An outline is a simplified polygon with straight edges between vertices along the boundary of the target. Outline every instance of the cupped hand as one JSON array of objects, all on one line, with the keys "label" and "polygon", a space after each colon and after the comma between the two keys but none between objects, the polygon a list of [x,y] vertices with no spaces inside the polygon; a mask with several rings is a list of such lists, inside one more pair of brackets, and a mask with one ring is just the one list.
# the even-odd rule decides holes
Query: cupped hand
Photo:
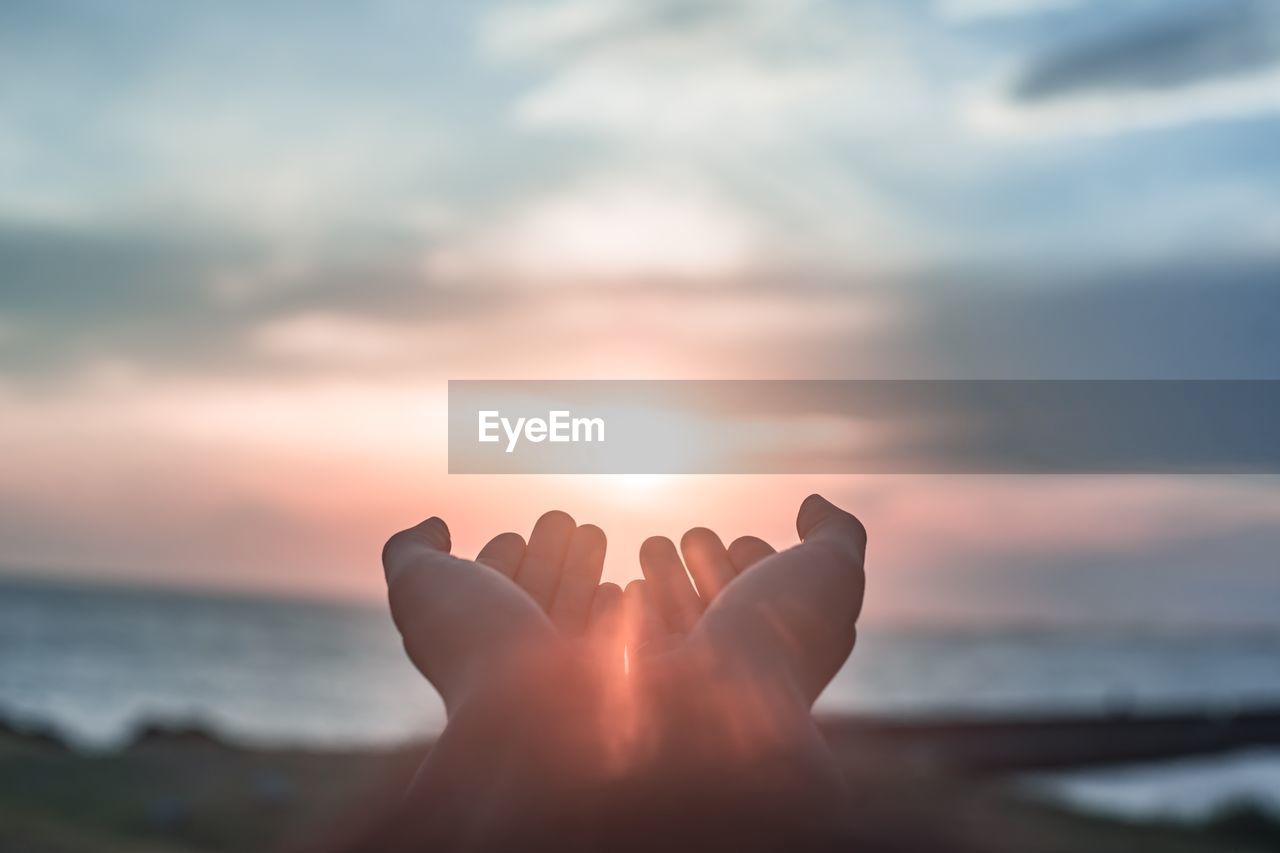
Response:
[{"label": "cupped hand", "polygon": [[802,502],[795,525],[802,543],[780,553],[758,537],[741,537],[726,548],[718,536],[706,528],[693,528],[682,537],[680,552],[668,538],[652,537],[641,547],[640,560],[645,579],[628,585],[626,597],[634,659],[639,663],[649,654],[685,646],[695,649],[718,665],[752,672],[752,678],[778,680],[793,688],[804,701],[812,703],[848,657],[854,644],[865,584],[864,564],[867,536],[861,522],[816,494]]},{"label": "cupped hand", "polygon": [[[645,579],[622,590],[599,582],[606,547],[602,532],[555,511],[541,517],[527,543],[514,533],[495,537],[472,562],[451,556],[448,528],[436,518],[392,536],[383,553],[393,615],[412,660],[441,693],[450,711],[449,724],[424,762],[388,835],[406,842],[386,849],[510,849],[527,838],[554,838],[562,849],[591,849],[635,839],[641,848],[663,847],[655,839],[688,841],[686,828],[706,825],[728,849],[772,848],[835,825],[846,794],[840,772],[813,722],[808,705],[847,656],[862,596],[865,532],[855,518],[814,495],[803,503],[796,523],[803,544],[778,554],[758,539],[740,539],[726,549],[710,530],[692,530],[681,542],[696,590],[671,542],[651,539],[641,551]],[[630,672],[621,664],[625,640]]]},{"label": "cupped hand", "polygon": [[552,510],[538,519],[527,543],[519,534],[506,532],[490,540],[473,562],[450,555],[451,538],[444,520],[434,517],[392,536],[384,547],[382,557],[392,614],[411,660],[439,691],[450,713],[470,694],[506,674],[517,674],[529,661],[584,652],[597,657],[601,666],[621,666],[620,648],[612,638],[617,636],[623,591],[615,584],[599,584],[607,545],[604,533],[594,525],[578,525],[568,514]]}]

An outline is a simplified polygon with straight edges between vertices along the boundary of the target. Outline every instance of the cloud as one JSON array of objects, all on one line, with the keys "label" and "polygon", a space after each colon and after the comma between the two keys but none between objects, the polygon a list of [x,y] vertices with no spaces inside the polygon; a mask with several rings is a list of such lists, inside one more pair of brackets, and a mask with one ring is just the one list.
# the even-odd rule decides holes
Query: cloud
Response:
[{"label": "cloud", "polygon": [[[549,233],[541,218],[561,210],[627,227],[619,249],[668,238],[670,223],[703,222],[691,213],[662,222],[677,200],[630,207],[658,217],[654,230],[634,219],[611,222],[609,208],[595,209],[583,200],[614,197],[600,190],[534,204],[504,225],[446,244],[468,247],[458,280],[447,283],[422,265],[422,248],[412,242],[373,256],[316,256],[282,272],[253,243],[182,241],[172,233],[93,235],[63,230],[0,230],[0,261],[10,273],[0,280],[0,374],[12,381],[37,384],[126,369],[157,376],[291,377],[334,375],[375,380],[440,377],[449,365],[466,365],[469,377],[504,375],[518,352],[522,375],[533,377],[600,375],[680,377],[693,365],[706,377],[1066,378],[1263,378],[1280,360],[1280,345],[1270,331],[1280,313],[1274,282],[1280,274],[1278,259],[1177,262],[1086,275],[1033,267],[993,274],[952,268],[935,276],[902,275],[873,278],[761,266],[750,259],[755,247],[749,222],[714,254],[699,243],[692,254],[662,255],[663,270],[628,265],[641,255],[599,256],[595,245],[575,260],[599,264],[594,273],[620,274],[608,288],[558,254],[563,247],[534,238]],[[535,286],[517,286],[511,275],[544,273]],[[744,264],[726,279],[712,274],[717,264]],[[701,211],[714,231],[718,206],[710,201]],[[509,247],[524,247],[533,257],[502,254]],[[244,279],[228,291],[227,276]]]},{"label": "cloud", "polygon": [[397,217],[397,209],[411,198],[404,188],[426,180],[436,171],[440,144],[431,131],[391,110],[372,108],[366,103],[349,103],[340,111],[311,95],[297,95],[286,103],[277,97],[256,100],[240,94],[218,103],[206,102],[196,113],[189,110],[180,91],[144,103],[125,105],[112,117],[114,135],[145,161],[149,186],[129,199],[129,206],[196,211],[206,217],[250,227],[279,240]]},{"label": "cloud", "polygon": [[338,314],[305,313],[266,322],[253,333],[253,343],[265,356],[315,364],[346,367],[385,365],[421,359],[432,351],[435,336],[425,333],[418,327]]},{"label": "cloud", "polygon": [[792,140],[833,128],[868,130],[897,120],[925,100],[918,68],[889,45],[886,35],[905,25],[896,15],[868,7],[852,8],[819,0],[662,2],[638,4],[617,0],[561,0],[551,3],[501,5],[485,22],[484,43],[493,58],[545,70],[547,76],[517,102],[515,116],[526,127],[579,129],[626,139],[630,145],[650,143],[714,150]]},{"label": "cloud", "polygon": [[[46,184],[80,188],[93,215],[47,222],[0,180],[0,247],[4,369],[9,375],[66,372],[87,364],[120,363],[167,371],[337,370],[345,350],[354,369],[391,369],[398,353],[415,360],[402,336],[429,335],[479,359],[483,348],[441,333],[446,326],[514,327],[521,312],[594,346],[597,333],[577,316],[608,324],[609,298],[626,310],[644,304],[644,317],[626,318],[620,338],[644,327],[659,301],[718,330],[739,302],[795,373],[839,368],[842,346],[863,355],[883,342],[840,341],[840,323],[861,315],[855,304],[872,288],[896,305],[909,272],[959,257],[1077,258],[1084,240],[1104,265],[1142,245],[1161,261],[1182,251],[1254,252],[1274,241],[1272,174],[1258,157],[1233,164],[1220,151],[1184,151],[1161,166],[1142,153],[1100,147],[1044,161],[1023,149],[985,148],[951,124],[951,96],[968,85],[975,61],[1000,57],[968,29],[939,31],[927,4],[838,4],[820,0],[660,2],[560,0],[499,5],[481,24],[482,55],[443,55],[465,84],[446,99],[467,106],[437,111],[429,90],[449,87],[422,71],[378,16],[315,23],[315,38],[282,59],[268,31],[254,32],[240,66],[219,64],[243,26],[236,16],[165,20],[173,51],[158,52],[141,12],[97,38],[66,21],[13,39],[57,122],[42,124],[34,97],[0,133],[0,160]],[[1185,87],[1130,93],[1139,105],[1102,93],[1103,126],[1167,109],[1183,121],[1198,89]],[[1076,121],[1081,93],[1001,105],[1009,121],[1032,129]],[[71,47],[91,47],[132,61],[116,84],[95,86]],[[1245,75],[1196,85],[1242,87],[1240,109],[1280,97],[1280,86]],[[441,168],[455,118],[487,142]],[[1249,194],[1212,201],[1218,184],[1192,170],[1212,166]],[[494,58],[519,81],[497,95],[482,86]],[[814,306],[827,324],[810,338],[798,333],[799,313]],[[79,133],[54,134],[82,103],[90,99]],[[982,301],[986,292],[957,272],[946,278]],[[679,342],[700,357],[714,357],[692,331]],[[818,286],[846,294],[813,306],[809,295]],[[1225,95],[1215,90],[1196,109],[1222,109]],[[603,279],[613,283],[607,298],[584,293]],[[913,363],[895,350],[871,363]],[[564,357],[559,345],[547,348],[545,364]],[[65,160],[97,176],[81,182]],[[58,137],[82,146],[68,152],[51,143]],[[327,353],[319,341],[327,329],[337,342]],[[692,289],[732,293],[717,302]],[[1008,45],[1031,43],[1020,28]],[[1096,2],[1077,13],[1093,21]],[[789,298],[799,309],[776,311]]]},{"label": "cloud", "polygon": [[[898,37],[926,51],[932,39],[904,8],[875,4],[848,5],[820,0],[628,3],[623,0],[557,0],[547,3],[503,3],[484,19],[482,38],[486,56],[504,69],[520,68],[528,82],[509,108],[512,123],[531,138],[587,140],[593,155],[579,171],[587,179],[613,174],[629,182],[675,171],[680,185],[696,175],[699,197],[715,199],[717,221],[745,223],[752,263],[866,270],[915,264],[936,245],[936,235],[902,193],[923,172],[946,168],[926,140],[938,139],[938,122],[948,120],[929,70],[897,47]],[[705,242],[708,249],[741,243],[741,223]],[[718,274],[736,265],[700,258],[697,264],[678,263],[680,276],[699,265]],[[689,256],[701,254],[679,238],[652,243]],[[686,194],[672,193],[669,204],[687,205]],[[877,185],[876,178],[898,183],[889,190]],[[712,251],[721,260],[740,252]],[[671,225],[684,221],[675,210]],[[667,193],[665,180],[654,190]]]},{"label": "cloud", "polygon": [[1042,271],[986,277],[981,285],[964,276],[948,279],[950,286],[915,291],[905,312],[916,324],[907,336],[916,345],[903,356],[923,368],[923,375],[976,378],[1280,379],[1280,339],[1270,331],[1280,317],[1280,256],[1247,260],[1149,265],[1141,269],[1066,275]]},{"label": "cloud", "polygon": [[1130,16],[1121,27],[1085,28],[1089,34],[1037,55],[1011,76],[994,81],[988,94],[971,101],[964,110],[971,125],[984,134],[1017,138],[1068,135],[1103,135],[1142,129],[1166,129],[1200,122],[1244,118],[1280,111],[1280,9],[1262,0],[1227,0],[1221,3],[1170,12],[1159,18]]},{"label": "cloud", "polygon": [[[466,26],[451,13],[377,4],[318,15],[293,2],[260,9],[236,2],[159,14],[147,4],[123,2],[100,14],[75,5],[41,10],[30,4],[6,4],[0,29],[0,79],[6,80],[5,121],[0,129],[0,217],[65,222],[184,216],[250,229],[283,240],[396,219],[402,206],[421,198],[423,186],[451,167],[462,135],[453,119],[454,91],[436,82],[452,53],[433,44],[438,38],[459,42]],[[470,118],[479,123],[496,100],[476,91],[466,100]]]},{"label": "cloud", "polygon": [[540,199],[531,200],[496,223],[487,223],[477,234],[459,236],[428,255],[427,270],[435,279],[469,282],[487,278],[513,283],[548,285],[569,281],[607,281],[618,283],[672,279],[695,282],[723,282],[731,276],[748,272],[754,257],[753,245],[758,236],[745,213],[697,181],[662,179],[627,179],[619,176],[587,180]]},{"label": "cloud", "polygon": [[963,22],[1028,15],[1070,8],[1081,4],[1084,0],[936,0],[935,9],[938,15],[946,21]]},{"label": "cloud", "polygon": [[1024,105],[1001,98],[976,101],[968,110],[968,118],[974,128],[985,134],[1016,139],[1062,136],[1103,136],[1130,131],[1172,129],[1201,122],[1245,119],[1280,112],[1280,72],[1270,72],[1238,78],[1208,81],[1180,88],[1138,92],[1098,93],[1048,101],[1043,104]]},{"label": "cloud", "polygon": [[1013,88],[1013,99],[1026,103],[1045,101],[1101,90],[1110,91],[1158,90],[1181,87],[1261,69],[1280,62],[1280,14],[1265,0],[1226,0],[1188,13],[1174,14],[1067,46],[1029,64]]},{"label": "cloud", "polygon": [[333,346],[336,353],[346,341],[352,354],[366,353],[357,363],[367,366],[372,340],[385,320],[389,339],[399,339],[393,324],[411,322],[440,326],[465,322],[490,302],[489,291],[437,287],[418,269],[422,244],[404,234],[348,235],[346,240],[298,254],[251,234],[154,224],[150,226],[65,226],[0,224],[0,315],[7,333],[0,339],[1,375],[35,382],[69,377],[92,365],[111,364],[164,373],[250,372],[335,362],[315,358],[316,317],[345,334]]},{"label": "cloud", "polygon": [[[448,377],[782,377],[1076,375],[1241,375],[1278,365],[1274,264],[1181,265],[1185,253],[1239,253],[1244,232],[1257,248],[1276,244],[1259,212],[1275,197],[1268,131],[1223,129],[1213,148],[1186,132],[1160,153],[1115,139],[1056,149],[992,144],[957,121],[958,100],[1020,53],[1035,59],[998,83],[998,105],[1018,133],[1181,123],[1266,109],[1279,88],[1262,65],[1230,73],[1209,62],[1197,80],[1154,86],[1116,60],[1099,61],[1107,80],[1069,84],[1061,39],[1112,28],[1118,4],[1051,0],[845,1],[833,0],[493,0],[476,4],[374,4],[318,9],[305,4],[183,4],[158,15],[153,4],[0,4],[0,77],[7,83],[0,152],[0,453],[4,559],[147,568],[153,578],[182,575],[313,588],[321,565],[332,584],[349,583],[388,522],[444,492],[477,548],[492,524],[521,526],[561,496],[592,514],[614,499],[596,484],[498,483],[519,501],[496,507],[494,483],[445,482],[430,394]],[[710,506],[724,525],[761,526],[788,541],[791,506],[812,484],[769,480],[657,492],[644,525],[673,530]],[[1036,262],[1002,278],[949,268],[929,283],[883,270],[927,267],[958,252]],[[937,515],[970,530],[1026,501],[1024,490],[983,512],[973,483],[954,485]],[[1164,263],[1141,277],[1113,267],[1135,241],[1159,230]],[[1103,504],[1072,525],[1046,504],[1044,524],[1075,535],[1123,513]],[[902,541],[932,544],[928,526],[908,523],[921,493],[903,488]],[[1112,272],[1092,281],[1046,273],[1049,265],[1082,259]],[[1253,202],[1203,203],[1219,185],[1246,186]],[[1041,94],[1027,101],[1010,95],[1037,68]],[[1168,80],[1169,48],[1147,47]],[[640,530],[634,503],[613,520]]]},{"label": "cloud", "polygon": [[589,2],[585,0],[561,0],[553,3],[517,3],[500,6],[486,21],[482,34],[486,48],[507,57],[542,58],[561,56],[567,52],[587,53],[616,47],[626,42],[650,41],[662,33],[704,34],[740,23],[742,11],[752,15],[766,8],[757,0],[740,3],[724,0],[658,0],[643,4],[630,4],[616,0]]}]

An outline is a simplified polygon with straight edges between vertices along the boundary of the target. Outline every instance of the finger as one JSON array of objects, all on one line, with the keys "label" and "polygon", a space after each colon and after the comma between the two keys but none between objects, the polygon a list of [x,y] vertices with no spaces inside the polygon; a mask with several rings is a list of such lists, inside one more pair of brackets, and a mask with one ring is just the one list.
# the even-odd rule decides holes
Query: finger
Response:
[{"label": "finger", "polygon": [[549,615],[555,625],[570,636],[579,636],[585,631],[591,606],[603,569],[607,545],[605,533],[596,525],[584,525],[577,528],[571,535],[563,564],[559,583]]},{"label": "finger", "polygon": [[399,532],[392,536],[383,547],[382,558],[385,579],[389,585],[415,562],[434,553],[448,555],[451,549],[451,540],[450,533],[444,521],[438,517],[433,516],[415,526]]},{"label": "finger", "polygon": [[[473,681],[467,674],[483,670],[508,649],[516,632],[527,642],[538,626],[529,624],[529,614],[538,615],[522,591],[472,563],[449,555],[450,539],[447,526],[436,517],[392,536],[384,547],[382,555],[392,617],[412,661],[437,688],[450,709]],[[554,637],[552,626],[545,622],[545,633]]]},{"label": "finger", "polygon": [[650,593],[647,580],[634,580],[629,583],[624,591],[623,607],[624,635],[627,647],[633,654],[645,646],[661,642],[666,637],[670,636],[670,629],[661,615]]},{"label": "finger", "polygon": [[797,532],[804,544],[816,543],[832,549],[838,559],[845,559],[861,566],[865,556],[867,534],[864,526],[855,516],[837,507],[818,494],[812,494],[802,502],[796,521]]},{"label": "finger", "polygon": [[696,623],[702,611],[702,605],[692,585],[673,543],[665,537],[651,537],[642,544],[640,551],[640,562],[646,582],[643,594],[672,630],[683,633],[689,631]]},{"label": "finger", "polygon": [[592,637],[607,637],[616,634],[620,629],[623,616],[623,589],[614,583],[602,583],[595,591],[591,605],[588,622],[588,631]]},{"label": "finger", "polygon": [[515,578],[526,549],[525,541],[520,535],[512,532],[507,532],[498,535],[487,543],[476,558],[476,562],[489,566],[509,578]]},{"label": "finger", "polygon": [[766,559],[740,577],[716,599],[699,626],[725,650],[735,650],[757,661],[773,661],[812,701],[838,671],[852,649],[864,592],[865,529],[855,517],[814,494],[802,502],[796,525],[803,543]]},{"label": "finger", "polygon": [[[803,544],[789,550],[807,565],[809,582],[813,584],[815,592],[822,589],[833,597],[833,606],[828,608],[830,617],[852,624],[860,614],[865,588],[864,566],[867,534],[864,526],[855,516],[837,507],[818,494],[806,498],[798,511],[796,526]],[[841,611],[841,603],[847,608]]]},{"label": "finger", "polygon": [[623,606],[624,592],[617,584],[606,583],[600,585],[594,592],[589,613],[587,633],[588,641],[594,653],[601,662],[614,669],[621,670],[623,647],[625,643]]},{"label": "finger", "polygon": [[775,549],[763,540],[753,536],[743,536],[733,541],[728,548],[728,555],[737,573],[743,572],[763,559],[776,553]]},{"label": "finger", "polygon": [[816,613],[831,624],[845,625],[851,633],[861,610],[865,584],[864,566],[867,537],[865,528],[855,516],[837,507],[818,494],[812,494],[802,502],[795,525],[803,543],[787,551],[779,567],[785,571],[793,562],[804,573],[792,581],[813,600]]},{"label": "finger", "polygon": [[704,605],[709,604],[722,589],[736,576],[737,572],[720,538],[712,531],[706,528],[694,528],[685,533],[681,541],[681,552]]},{"label": "finger", "polygon": [[550,609],[559,582],[564,558],[569,541],[576,527],[574,520],[566,513],[552,510],[539,518],[530,536],[522,562],[516,576],[516,581],[545,611]]}]

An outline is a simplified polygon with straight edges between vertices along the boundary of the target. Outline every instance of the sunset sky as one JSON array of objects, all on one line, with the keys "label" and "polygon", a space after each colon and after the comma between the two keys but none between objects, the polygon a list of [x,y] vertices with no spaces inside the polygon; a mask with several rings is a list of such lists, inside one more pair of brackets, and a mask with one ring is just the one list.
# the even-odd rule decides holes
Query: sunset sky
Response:
[{"label": "sunset sky", "polygon": [[464,477],[445,473],[445,381],[472,378],[1280,378],[1280,8],[1268,0],[773,0],[593,0],[355,5],[18,2],[0,5],[0,572],[345,597],[380,596],[379,546],[389,533],[434,513],[448,520],[466,557],[501,530],[527,531],[543,509],[559,508],[610,533],[609,577],[638,576],[635,548],[650,532],[676,536],[695,523],[788,545],[799,500],[819,490],[862,517],[871,531],[868,612],[870,619],[1265,622],[1280,604],[1280,480],[1263,477]]}]

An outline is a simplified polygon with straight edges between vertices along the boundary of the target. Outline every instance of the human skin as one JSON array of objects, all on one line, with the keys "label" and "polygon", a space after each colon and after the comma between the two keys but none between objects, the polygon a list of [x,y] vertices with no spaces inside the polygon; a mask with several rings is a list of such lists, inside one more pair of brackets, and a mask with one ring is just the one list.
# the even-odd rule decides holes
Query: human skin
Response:
[{"label": "human skin", "polygon": [[392,612],[410,657],[445,699],[449,723],[416,778],[386,849],[502,849],[544,841],[560,849],[668,845],[692,848],[776,849],[804,838],[811,842],[838,839],[845,792],[841,776],[812,719],[810,705],[850,652],[862,596],[866,534],[858,520],[816,495],[802,503],[796,524],[802,543],[779,554],[757,538],[738,539],[726,549],[712,531],[696,528],[680,544],[695,590],[671,541],[651,538],[640,551],[644,579],[622,589],[599,582],[606,544],[602,531],[554,511],[540,518],[527,542],[510,532],[493,539],[473,562],[451,556],[447,526],[434,518],[390,538],[383,553]]}]

